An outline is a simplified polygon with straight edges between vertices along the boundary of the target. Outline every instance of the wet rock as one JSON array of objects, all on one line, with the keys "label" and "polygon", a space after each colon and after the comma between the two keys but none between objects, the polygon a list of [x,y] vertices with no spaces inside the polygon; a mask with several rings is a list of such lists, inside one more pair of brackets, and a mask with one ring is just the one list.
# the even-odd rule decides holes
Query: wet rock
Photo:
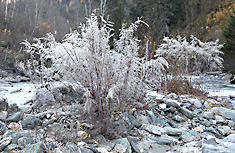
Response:
[{"label": "wet rock", "polygon": [[119,151],[123,150],[125,150],[125,153],[132,153],[131,145],[130,144],[127,138],[121,138],[116,140],[113,142],[117,145],[115,145],[116,149],[113,149],[118,151],[120,148],[121,150]]},{"label": "wet rock", "polygon": [[166,132],[168,135],[175,136],[180,136],[182,133],[183,132],[179,129],[168,127],[164,127],[166,128],[163,128]]},{"label": "wet rock", "polygon": [[23,137],[26,137],[28,140],[28,142],[33,142],[33,139],[31,134],[27,132],[23,131],[7,131],[4,135],[5,139],[7,137],[11,137],[12,138],[12,142],[13,144],[17,144],[19,139]]},{"label": "wet rock", "polygon": [[23,129],[32,129],[37,128],[40,124],[40,120],[37,118],[33,116],[31,116],[26,118],[21,122]]},{"label": "wet rock", "polygon": [[15,122],[13,122],[8,125],[8,129],[14,131],[20,131],[21,130],[21,126],[17,123]]},{"label": "wet rock", "polygon": [[43,143],[39,142],[40,143],[33,144],[29,146],[22,150],[22,153],[42,153],[46,151],[45,145]]},{"label": "wet rock", "polygon": [[0,151],[3,151],[7,146],[11,144],[12,140],[12,138],[10,137],[6,137],[8,138],[2,138],[4,139],[0,140]]},{"label": "wet rock", "polygon": [[2,135],[6,132],[7,128],[6,124],[4,122],[0,121],[0,135]]},{"label": "wet rock", "polygon": [[5,120],[8,122],[17,122],[21,120],[22,120],[23,113],[22,112],[18,112],[10,116]]},{"label": "wet rock", "polygon": [[184,122],[186,120],[184,118],[178,115],[177,115],[173,117],[174,120],[178,122]]},{"label": "wet rock", "polygon": [[179,109],[179,113],[180,112],[190,119],[192,119],[194,116],[193,112],[188,109],[184,107],[182,107]]},{"label": "wet rock", "polygon": [[5,121],[7,117],[8,113],[7,111],[1,111],[0,114],[0,119],[1,121]]},{"label": "wet rock", "polygon": [[212,112],[217,113],[215,114],[220,115],[228,119],[235,120],[235,110],[227,109],[229,108],[219,107],[214,107],[213,109],[212,107]]},{"label": "wet rock", "polygon": [[148,132],[157,136],[159,136],[163,134],[164,133],[166,132],[162,129],[164,128],[161,128],[161,127],[149,124],[143,124],[141,127],[142,129]]},{"label": "wet rock", "polygon": [[6,99],[2,97],[0,97],[0,111],[6,111],[7,110],[9,106],[8,107],[7,99]]}]

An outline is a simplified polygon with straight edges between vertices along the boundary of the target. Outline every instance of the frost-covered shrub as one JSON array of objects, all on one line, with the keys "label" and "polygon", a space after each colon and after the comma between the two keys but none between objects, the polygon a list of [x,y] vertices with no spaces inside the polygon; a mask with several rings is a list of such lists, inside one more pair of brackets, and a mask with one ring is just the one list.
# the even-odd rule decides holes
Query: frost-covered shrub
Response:
[{"label": "frost-covered shrub", "polygon": [[218,44],[218,41],[212,42],[203,42],[193,36],[191,36],[191,41],[189,41],[184,37],[177,36],[176,39],[167,37],[163,38],[163,42],[160,46],[156,51],[156,56],[161,56],[166,58],[169,63],[172,70],[177,70],[178,72],[176,73],[187,74],[190,72],[197,71],[203,72],[210,71],[219,70],[224,67],[222,66],[223,59],[219,56],[224,53],[219,50],[224,46]]},{"label": "frost-covered shrub", "polygon": [[[113,36],[113,23],[102,19],[100,24],[96,16],[93,15],[87,19],[86,23],[81,25],[77,31],[67,34],[61,42],[56,42],[52,34],[49,34],[44,38],[35,39],[36,41],[33,45],[26,41],[23,43],[27,52],[31,53],[33,57],[37,50],[39,51],[41,60],[51,59],[53,62],[50,69],[63,75],[65,79],[77,85],[77,86],[85,91],[84,95],[86,100],[85,108],[88,113],[96,111],[98,112],[97,116],[102,117],[111,117],[112,112],[122,109],[124,109],[133,102],[142,100],[145,95],[145,91],[146,87],[145,82],[146,78],[150,78],[153,73],[161,73],[168,64],[165,59],[161,57],[155,60],[147,61],[147,58],[138,58],[139,40],[134,37],[134,33],[137,29],[138,24],[145,22],[138,20],[127,27],[123,26],[120,30],[119,40],[113,39],[114,46],[111,50],[110,45],[110,40]],[[42,72],[44,71],[35,66],[33,67]]]},{"label": "frost-covered shrub", "polygon": [[50,78],[51,79],[52,78],[56,71],[55,67],[52,66],[50,55],[48,54],[52,48],[56,46],[57,44],[52,34],[47,34],[45,38],[34,38],[34,43],[32,44],[26,40],[20,44],[24,45],[24,50],[28,55],[29,53],[29,58],[25,61],[24,62],[20,61],[17,63],[18,67],[26,73],[26,75],[30,76],[32,82],[36,85],[40,83],[48,82]]}]

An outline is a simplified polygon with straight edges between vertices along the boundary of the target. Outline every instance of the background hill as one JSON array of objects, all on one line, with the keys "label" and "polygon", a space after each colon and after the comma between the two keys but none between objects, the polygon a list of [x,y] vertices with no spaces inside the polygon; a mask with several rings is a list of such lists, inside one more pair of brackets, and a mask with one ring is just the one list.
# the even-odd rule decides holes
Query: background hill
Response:
[{"label": "background hill", "polygon": [[[65,34],[77,28],[91,13],[102,14],[107,18],[114,22],[115,26],[114,29],[119,29],[123,23],[129,24],[140,17],[149,24],[149,28],[142,26],[137,34],[143,40],[143,44],[148,38],[152,51],[156,49],[164,36],[174,37],[178,35],[189,37],[190,35],[194,35],[204,41],[212,41],[219,39],[221,43],[229,42],[223,31],[229,28],[229,23],[235,9],[235,0],[150,0],[107,0],[106,4],[101,5],[101,0],[28,0],[8,1],[2,0],[0,3],[0,36],[1,46],[13,51],[10,54],[6,55],[5,59],[15,57],[18,55],[22,57],[19,53],[21,47],[20,42],[25,39],[31,40],[35,37],[42,37],[46,32],[51,32],[55,35],[57,40],[61,40]],[[225,55],[225,66],[226,70],[235,69],[234,47],[227,47],[224,49]],[[233,32],[229,39],[235,37]],[[119,36],[116,32],[115,37]],[[4,54],[2,50],[0,54]]]}]

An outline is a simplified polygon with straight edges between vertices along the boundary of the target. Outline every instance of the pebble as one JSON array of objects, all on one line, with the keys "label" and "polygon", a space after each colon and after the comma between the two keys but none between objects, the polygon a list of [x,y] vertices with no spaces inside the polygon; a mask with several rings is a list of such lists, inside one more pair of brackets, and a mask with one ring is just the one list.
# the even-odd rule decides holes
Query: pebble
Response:
[{"label": "pebble", "polygon": [[22,130],[21,129],[21,126],[17,123],[15,122],[13,122],[9,124],[8,127],[9,130],[18,131]]}]

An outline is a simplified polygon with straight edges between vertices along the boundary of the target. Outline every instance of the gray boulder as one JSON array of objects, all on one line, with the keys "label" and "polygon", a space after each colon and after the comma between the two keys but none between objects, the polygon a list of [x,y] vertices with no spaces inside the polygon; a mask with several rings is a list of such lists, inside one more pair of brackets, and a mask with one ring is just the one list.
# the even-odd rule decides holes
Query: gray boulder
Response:
[{"label": "gray boulder", "polygon": [[46,150],[45,145],[43,143],[39,142],[40,143],[33,144],[29,146],[22,150],[22,153],[44,153]]},{"label": "gray boulder", "polygon": [[48,89],[44,88],[41,88],[37,90],[34,98],[34,102],[38,105],[35,106],[41,107],[40,106],[45,104],[49,105],[49,104],[51,105],[55,103],[55,100],[53,95]]},{"label": "gray boulder", "polygon": [[4,135],[5,139],[6,137],[10,137],[12,138],[12,142],[13,144],[17,144],[19,139],[23,137],[26,137],[27,138],[27,142],[30,144],[34,143],[33,142],[33,139],[31,134],[27,132],[23,131],[7,131]]},{"label": "gray boulder", "polygon": [[33,129],[39,126],[40,124],[40,120],[37,118],[33,116],[31,116],[26,118],[21,122],[23,129]]},{"label": "gray boulder", "polygon": [[21,120],[22,120],[23,114],[22,112],[17,112],[7,118],[6,121],[9,122],[17,122]]}]

